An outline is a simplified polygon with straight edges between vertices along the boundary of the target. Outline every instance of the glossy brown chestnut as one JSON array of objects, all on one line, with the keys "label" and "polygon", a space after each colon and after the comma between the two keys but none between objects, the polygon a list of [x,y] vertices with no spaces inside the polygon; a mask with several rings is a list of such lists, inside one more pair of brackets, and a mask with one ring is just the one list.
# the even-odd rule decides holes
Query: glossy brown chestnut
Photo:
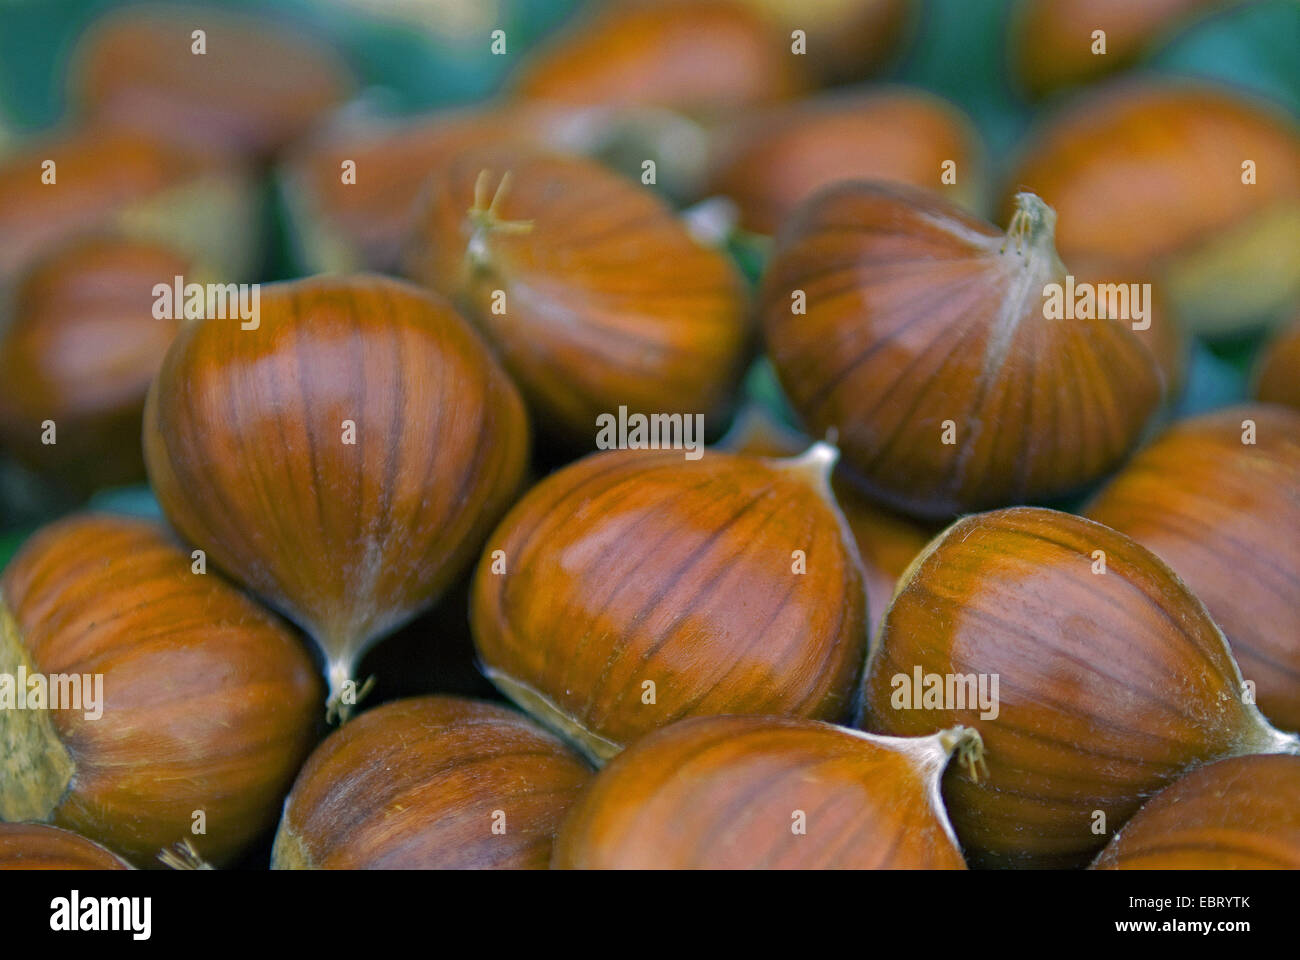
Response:
[{"label": "glossy brown chestnut", "polygon": [[132,869],[125,861],[102,846],[75,833],[44,824],[0,822],[0,870],[121,870]]},{"label": "glossy brown chestnut", "polygon": [[164,243],[207,267],[224,281],[243,279],[259,256],[256,191],[245,170],[192,149],[148,136],[115,128],[93,126],[54,134],[26,145],[0,158],[0,285],[10,281],[34,260],[78,235],[99,231],[116,233],[134,239]]},{"label": "glossy brown chestnut", "polygon": [[600,762],[645,732],[688,716],[724,714],[782,714],[838,721],[846,716],[866,649],[866,612],[859,560],[827,482],[835,450],[820,443],[799,459],[768,460],[708,451],[698,460],[686,460],[681,451],[617,450],[590,456],[544,479],[524,497],[490,538],[476,574],[471,600],[471,621],[483,670],[503,693]]},{"label": "glossy brown chestnut", "polygon": [[1033,190],[1059,212],[1058,248],[1068,264],[1079,258],[1105,257],[1159,285],[1179,319],[1194,333],[1225,334],[1287,319],[1300,293],[1300,245],[1293,241],[1300,228],[1300,130],[1294,120],[1269,104],[1202,83],[1128,80],[1090,94],[1054,119],[1032,139],[1008,184],[1011,191]]},{"label": "glossy brown chestnut", "polygon": [[[74,50],[70,98],[78,108],[98,118],[176,138],[201,147],[264,157],[306,132],[321,115],[347,98],[354,86],[349,69],[331,49],[309,38],[299,26],[291,28],[272,19],[208,5],[181,9],[172,5],[144,4],[117,11],[94,23]],[[203,30],[201,54],[194,31]]]},{"label": "glossy brown chestnut", "polygon": [[[838,475],[832,478],[833,493],[853,535],[861,562],[867,596],[868,634],[873,637],[901,576],[937,531],[871,503]],[[790,457],[807,448],[810,441],[796,431],[778,423],[762,409],[751,406],[743,409],[727,433],[718,443],[718,449],[760,457]]]},{"label": "glossy brown chestnut", "polygon": [[630,413],[703,414],[708,422],[724,412],[742,368],[748,335],[742,280],[725,254],[698,243],[675,212],[651,189],[627,181],[590,160],[544,153],[511,150],[461,154],[441,179],[435,177],[408,270],[421,281],[455,300],[489,337],[529,402],[539,429],[576,447],[593,447],[598,417],[626,407]]},{"label": "glossy brown chestnut", "polygon": [[150,480],[167,517],[189,541],[203,548],[217,565],[308,630],[325,654],[332,711],[346,715],[356,692],[350,685],[356,661],[380,637],[428,606],[468,563],[515,493],[527,463],[528,427],[519,393],[472,330],[443,299],[399,280],[364,276],[314,278],[263,287],[258,327],[246,330],[239,320],[208,319],[186,326],[171,347],[146,404],[144,447]]},{"label": "glossy brown chestnut", "polygon": [[787,37],[767,19],[734,0],[623,0],[598,6],[530,56],[514,79],[513,90],[518,97],[582,104],[651,105],[696,112],[720,112],[787,97],[807,86],[801,57],[792,54]]},{"label": "glossy brown chestnut", "polygon": [[1262,402],[1280,404],[1300,409],[1300,315],[1291,324],[1277,335],[1264,349],[1256,375],[1255,386],[1255,397]]},{"label": "glossy brown chestnut", "polygon": [[[1152,355],[1135,334],[1131,323],[1095,306],[1076,319],[1048,318],[1048,284],[1057,284],[1064,302],[1072,277],[1052,246],[1056,214],[1033,194],[1023,194],[1005,235],[928,192],[897,185],[851,182],[832,187],[813,198],[781,233],[764,283],[762,309],[770,357],[789,399],[814,436],[835,429],[847,469],[870,497],[914,515],[940,517],[961,511],[1058,496],[1083,486],[1114,468],[1135,443],[1161,396],[1161,377]],[[1106,282],[1126,284],[1139,278],[1116,276]]]},{"label": "glossy brown chestnut", "polygon": [[[41,474],[78,493],[143,480],[145,473],[139,443],[142,411],[147,390],[182,320],[156,314],[154,286],[180,275],[202,282],[189,259],[163,245],[100,235],[74,241],[43,258],[21,277],[13,292],[8,325],[0,324],[0,446]],[[54,443],[43,442],[52,423]]]},{"label": "glossy brown chestnut", "polygon": [[1300,758],[1280,755],[1229,758],[1194,770],[1152,798],[1113,838],[1094,863],[1093,869],[1152,869],[1175,870],[1200,869],[1300,869]]},{"label": "glossy brown chestnut", "polygon": [[1256,704],[1273,723],[1287,730],[1300,730],[1300,545],[1295,532],[1300,529],[1300,410],[1259,404],[1231,408],[1177,423],[1139,454],[1096,495],[1084,512],[1090,517],[1126,534],[1161,557],[1201,599],[1226,636],[1245,679],[1253,684]]},{"label": "glossy brown chestnut", "polygon": [[1244,696],[1242,676],[1222,634],[1200,602],[1159,558],[1117,531],[1083,518],[1040,508],[1014,508],[963,518],[934,540],[912,566],[885,615],[865,677],[863,728],[897,736],[921,736],[959,724],[975,727],[983,738],[988,773],[978,779],[952,768],[944,780],[947,808],[971,864],[1058,867],[1084,865],[1151,795],[1195,767],[1220,758],[1257,753],[1300,753],[1300,737],[1278,732]]},{"label": "glossy brown chestnut", "polygon": [[809,720],[765,717],[697,717],[648,735],[609,763],[570,812],[556,841],[553,865],[558,868],[605,869],[966,869],[940,795],[940,779],[954,752],[978,770],[979,737],[964,727],[921,738],[880,737]]},{"label": "glossy brown chestnut", "polygon": [[310,660],[298,638],[281,622],[213,572],[196,573],[195,560],[157,524],[134,518],[80,514],[39,531],[8,565],[0,584],[0,821],[47,821],[83,834],[145,867],[161,849],[187,838],[205,858],[223,864],[235,858],[275,822],[280,802],[314,740],[321,688]]},{"label": "glossy brown chestnut", "polygon": [[[1145,0],[1140,4],[1123,0],[1018,0],[1012,12],[1010,43],[1013,65],[1022,84],[1033,94],[1042,95],[1056,89],[1086,83],[1129,66],[1162,34],[1166,34],[1193,20],[1196,14],[1225,5],[1224,0]],[[1096,30],[1104,31],[1105,53],[1095,50],[1100,38],[1094,36]]]},{"label": "glossy brown chestnut", "polygon": [[[828,96],[761,111],[742,121],[722,139],[709,184],[710,191],[731,197],[740,209],[742,226],[751,231],[773,235],[797,206],[820,189],[840,180],[862,179],[892,181],[932,189],[965,208],[978,212],[986,196],[982,151],[975,128],[957,108],[924,91],[896,87],[866,94]],[[955,183],[947,186],[943,179],[947,162],[952,160]]]},{"label": "glossy brown chestnut", "polygon": [[362,714],[326,739],[306,763],[288,799],[274,847],[273,869],[545,869],[549,864],[553,837],[567,809],[592,777],[589,768],[562,742],[513,710],[489,703],[441,695],[392,702]]}]

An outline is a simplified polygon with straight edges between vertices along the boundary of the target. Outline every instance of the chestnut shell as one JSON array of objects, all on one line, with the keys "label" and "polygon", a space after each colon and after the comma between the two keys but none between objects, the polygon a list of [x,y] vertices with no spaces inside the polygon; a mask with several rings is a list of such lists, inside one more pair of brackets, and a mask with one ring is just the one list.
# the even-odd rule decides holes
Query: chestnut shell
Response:
[{"label": "chestnut shell", "polygon": [[327,738],[305,764],[287,801],[273,854],[273,867],[280,869],[544,869],[550,861],[552,838],[568,807],[591,778],[590,769],[560,741],[514,711],[493,704],[447,696],[435,696],[391,702],[361,715]]},{"label": "chestnut shell", "polygon": [[[88,718],[77,709],[0,711],[0,739],[12,748],[0,760],[0,819],[44,819],[102,843],[142,866],[175,842],[188,838],[203,857],[221,865],[234,859],[274,823],[280,801],[315,739],[321,686],[310,658],[290,628],[215,573],[194,574],[191,557],[159,524],[135,518],[85,513],[43,528],[26,543],[0,577],[0,636],[4,653],[26,665],[28,674],[103,674],[102,716]],[[192,835],[193,813],[204,810],[206,833]],[[4,663],[0,669],[13,675],[17,664]]]},{"label": "chestnut shell", "polygon": [[[976,728],[984,740],[987,775],[977,777],[950,766],[943,785],[950,814],[970,863],[986,866],[1082,867],[1106,841],[1092,830],[1100,811],[1110,832],[1124,824],[1150,795],[1202,763],[1247,753],[1300,752],[1300,738],[1277,732],[1243,696],[1242,677],[1223,636],[1201,603],[1158,557],[1117,531],[1086,519],[1042,508],[1012,508],[963,518],[934,540],[904,577],[882,623],[865,677],[863,728],[896,736],[919,736],[961,724]],[[998,678],[996,716],[971,702],[908,703],[903,695],[919,669],[923,676],[986,678],[987,693]]]},{"label": "chestnut shell", "polygon": [[[592,455],[551,475],[527,493],[490,537],[475,576],[470,611],[476,646],[486,674],[509,696],[598,759],[606,759],[639,735],[690,715],[773,714],[842,721],[848,714],[866,649],[866,603],[856,549],[821,475],[811,477],[806,461],[771,461],[710,451],[692,462],[679,452],[618,450]],[[795,552],[802,550],[806,572],[797,572]]]},{"label": "chestnut shell", "polygon": [[1300,869],[1300,756],[1268,755],[1226,759],[1195,769],[1153,797],[1112,839],[1093,864],[1093,869],[1150,869],[1173,870],[1202,869]]},{"label": "chestnut shell", "polygon": [[131,868],[126,862],[102,846],[73,832],[44,824],[0,822],[0,870],[125,870]]}]

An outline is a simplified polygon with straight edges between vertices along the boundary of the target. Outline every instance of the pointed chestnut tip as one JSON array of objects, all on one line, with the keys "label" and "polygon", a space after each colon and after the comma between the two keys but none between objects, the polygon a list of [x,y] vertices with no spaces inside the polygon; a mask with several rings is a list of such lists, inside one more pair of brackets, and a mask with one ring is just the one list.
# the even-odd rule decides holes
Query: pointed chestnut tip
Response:
[{"label": "pointed chestnut tip", "polygon": [[828,436],[828,440],[816,441],[803,453],[792,457],[773,461],[777,466],[803,477],[811,484],[826,498],[834,499],[830,484],[832,473],[840,458],[840,450],[831,442],[834,438],[833,434]]}]

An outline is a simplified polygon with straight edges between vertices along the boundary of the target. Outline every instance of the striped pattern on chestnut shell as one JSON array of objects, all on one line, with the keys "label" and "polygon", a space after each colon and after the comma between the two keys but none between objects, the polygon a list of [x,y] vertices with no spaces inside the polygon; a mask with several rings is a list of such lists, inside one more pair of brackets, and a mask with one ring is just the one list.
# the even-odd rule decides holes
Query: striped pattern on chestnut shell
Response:
[{"label": "striped pattern on chestnut shell", "polygon": [[[456,300],[489,337],[535,412],[538,429],[590,450],[597,417],[626,405],[631,413],[698,413],[710,418],[723,412],[741,372],[748,335],[743,285],[728,257],[695,241],[674,211],[652,189],[633,184],[591,160],[518,150],[466,152],[430,183],[431,194],[419,225],[408,269],[423,282]],[[497,290],[504,294],[504,313],[493,312]]]},{"label": "striped pattern on chestnut shell", "polygon": [[[945,779],[945,798],[968,860],[983,865],[1082,866],[1106,840],[1092,832],[1095,810],[1104,813],[1108,831],[1120,827],[1149,796],[1199,764],[1232,755],[1300,750],[1300,740],[1272,729],[1253,704],[1243,703],[1241,675],[1223,637],[1201,603],[1156,556],[1115,530],[1082,518],[1041,508],[1015,508],[963,518],[934,540],[904,576],[876,640],[865,683],[865,729],[898,736],[922,735],[963,723],[983,736],[988,775],[977,781],[953,767]],[[983,719],[978,705],[945,704],[937,710],[893,704],[899,674],[911,682],[918,667],[923,675],[998,675],[997,718]],[[1095,551],[1104,551],[1105,574],[1094,573]]]},{"label": "striped pattern on chestnut shell", "polygon": [[[472,588],[471,617],[477,649],[486,673],[504,692],[598,759],[606,759],[635,737],[684,717],[725,713],[791,715],[838,721],[847,714],[866,647],[865,593],[851,533],[807,462],[770,461],[709,451],[698,461],[686,461],[680,452],[616,451],[592,455],[548,477],[524,496],[489,539]],[[807,573],[794,573],[796,549],[805,553]],[[648,703],[646,682],[653,682],[654,702]],[[503,556],[506,573],[493,572]]]},{"label": "striped pattern on chestnut shell", "polygon": [[42,824],[28,823],[0,823],[0,870],[125,870],[130,868],[126,862],[100,845],[73,832]]},{"label": "striped pattern on chestnut shell", "polygon": [[[74,516],[43,529],[28,541],[0,578],[0,621],[11,615],[28,669],[45,674],[103,674],[102,717],[88,720],[80,709],[46,711],[56,743],[36,744],[31,726],[25,744],[40,754],[36,767],[6,765],[24,752],[23,727],[16,745],[4,737],[6,720],[15,726],[33,711],[0,711],[0,739],[14,751],[0,757],[0,809],[7,818],[48,820],[106,845],[144,866],[161,849],[188,837],[203,857],[221,864],[234,858],[275,821],[280,801],[314,741],[322,689],[311,659],[289,627],[213,572],[193,574],[191,557],[158,523],[132,518],[93,514]],[[67,780],[62,789],[48,777],[43,788],[45,811],[28,806],[42,798],[21,788],[40,767]],[[207,833],[192,837],[193,811],[205,811]],[[0,663],[0,671],[14,673],[14,663]]]},{"label": "striped pattern on chestnut shell", "polygon": [[569,807],[592,777],[590,769],[562,742],[515,711],[494,704],[447,696],[435,696],[394,701],[362,714],[329,736],[307,761],[289,797],[273,851],[274,869],[545,869],[549,864],[553,837]]},{"label": "striped pattern on chestnut shell", "polygon": [[[1300,412],[1277,406],[1247,404],[1180,422],[1143,450],[1094,498],[1085,511],[1089,517],[1125,533],[1161,557],[1196,592],[1226,636],[1246,680],[1255,683],[1256,701],[1263,713],[1283,729],[1300,730],[1300,512]],[[1255,422],[1255,443],[1242,443],[1245,420]]]},{"label": "striped pattern on chestnut shell", "polygon": [[[558,868],[627,869],[962,869],[966,868],[940,799],[939,780],[949,755],[936,738],[878,738],[813,721],[766,717],[704,717],[686,720],[649,735],[610,762],[576,804],[557,837],[553,866]],[[805,833],[795,833],[797,811],[803,812]]]},{"label": "striped pattern on chestnut shell", "polygon": [[[147,400],[144,449],[153,487],[171,523],[221,567],[308,630],[328,656],[331,692],[337,695],[360,655],[376,639],[429,605],[470,559],[517,489],[526,464],[529,430],[517,390],[474,333],[446,302],[410,284],[376,276],[314,278],[263,287],[259,329],[242,331],[239,320],[210,319],[186,327],[173,344]],[[344,420],[355,423],[355,444],[344,443]]]},{"label": "striped pattern on chestnut shell", "polygon": [[[1051,245],[1053,214],[1030,194],[1008,236],[926,192],[900,185],[845,183],[821,192],[799,211],[781,234],[764,283],[762,298],[767,344],[782,385],[814,436],[835,428],[847,467],[872,497],[916,515],[935,516],[1061,495],[1105,474],[1132,448],[1161,395],[1160,371],[1126,320],[1048,320],[1043,317],[1044,284],[1065,281],[1066,271]],[[806,315],[792,314],[793,294],[806,294]],[[943,443],[946,420],[955,426],[954,443]]]},{"label": "striped pattern on chestnut shell", "polygon": [[1300,869],[1300,758],[1280,755],[1228,758],[1194,770],[1152,798],[1113,838],[1094,863],[1094,869]]}]

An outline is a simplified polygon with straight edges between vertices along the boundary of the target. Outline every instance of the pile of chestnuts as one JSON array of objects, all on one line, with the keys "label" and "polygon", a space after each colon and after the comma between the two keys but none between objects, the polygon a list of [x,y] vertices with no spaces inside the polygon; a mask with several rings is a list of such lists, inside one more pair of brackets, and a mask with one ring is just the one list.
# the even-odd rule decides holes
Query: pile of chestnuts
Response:
[{"label": "pile of chestnuts", "polygon": [[[396,113],[337,35],[275,14],[149,3],[111,12],[79,34],[68,64],[68,114],[57,126],[0,147],[0,869],[258,868],[317,869],[1300,868],[1300,129],[1285,108],[1223,82],[1188,80],[1141,66],[1168,33],[1225,13],[1215,3],[1014,3],[999,56],[1037,122],[1009,138],[899,70],[911,42],[944,26],[921,0],[617,0],[585,9],[535,46],[485,29],[483,53],[505,66],[491,99]],[[1236,389],[1207,390],[1206,371],[1235,366]]]}]

